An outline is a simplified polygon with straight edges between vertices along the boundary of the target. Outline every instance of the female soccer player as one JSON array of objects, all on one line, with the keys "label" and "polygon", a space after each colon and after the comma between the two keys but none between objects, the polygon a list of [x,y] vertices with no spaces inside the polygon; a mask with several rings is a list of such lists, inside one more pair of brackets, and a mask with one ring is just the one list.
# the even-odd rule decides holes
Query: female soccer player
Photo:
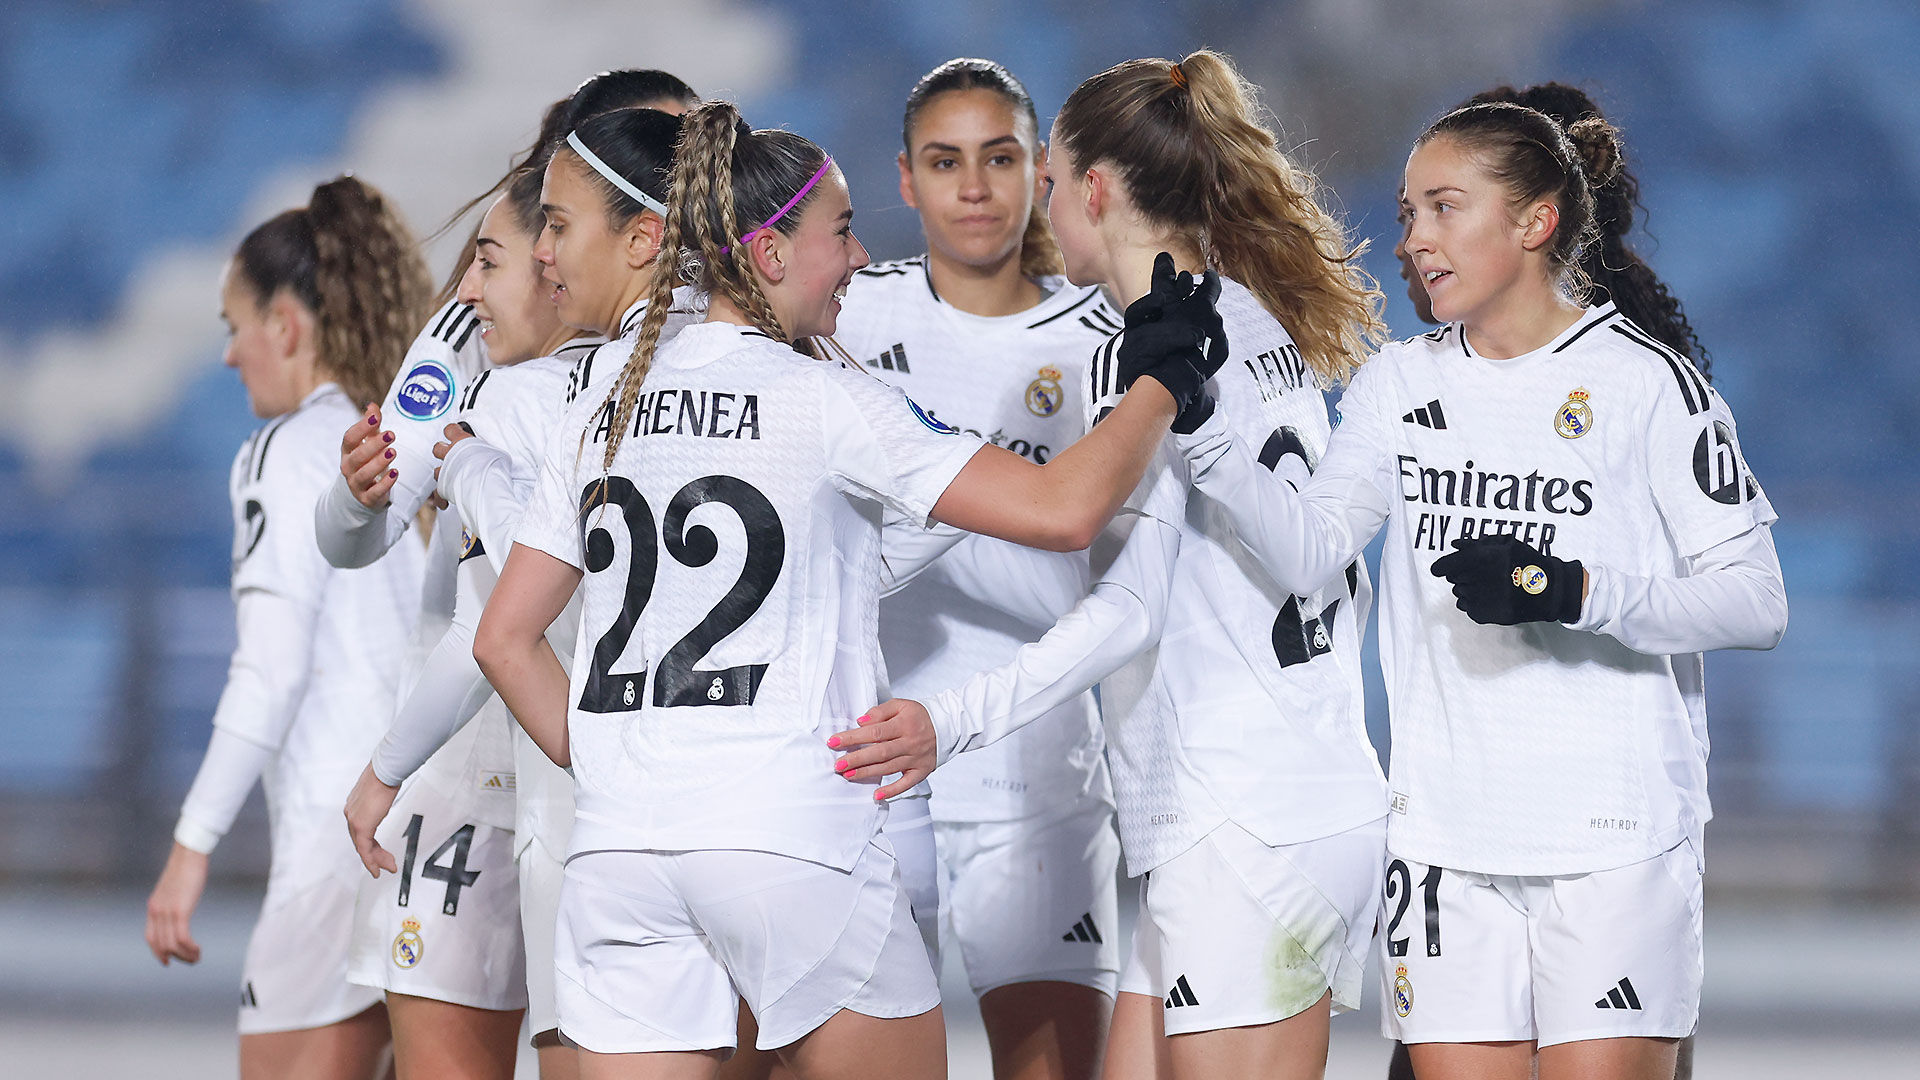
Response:
[{"label": "female soccer player", "polygon": [[264,782],[273,843],[267,895],[245,960],[240,1017],[242,1076],[372,1076],[389,1039],[378,992],[349,984],[346,964],[358,868],[336,825],[339,804],[396,703],[400,656],[416,610],[392,601],[421,589],[422,555],[418,544],[401,545],[366,569],[340,572],[326,565],[314,543],[311,508],[335,471],[337,432],[389,382],[430,297],[431,284],[413,237],[377,190],[344,176],[315,188],[308,206],[282,213],[249,233],[228,264],[220,308],[230,332],[225,362],[238,370],[256,415],[273,421],[250,438],[235,460],[231,483],[235,530],[233,586],[239,640],[205,759],[183,806],[171,855],[148,903],[147,942],[160,961],[200,959],[188,926],[205,884],[208,854],[228,828],[256,779]]},{"label": "female soccer player", "polygon": [[[401,854],[384,865],[395,874],[361,881],[351,974],[355,982],[385,990],[394,1033],[396,1067],[402,1076],[511,1077],[527,989],[515,855],[515,801],[512,719],[495,699],[415,780],[400,799],[385,839]],[[539,173],[517,176],[481,219],[473,258],[456,297],[471,307],[495,370],[468,387],[465,406],[470,412],[482,387],[490,387],[514,365],[559,351],[577,331],[560,323],[532,253],[542,223]],[[440,517],[437,529],[462,535],[455,593],[475,608],[493,579],[469,524],[451,512]],[[443,681],[434,677],[429,657],[373,758],[378,764],[410,717],[439,705]],[[365,773],[348,802],[350,824],[367,782]]]},{"label": "female soccer player", "polygon": [[1701,652],[1721,647],[1770,648],[1784,631],[1787,605],[1769,530],[1775,515],[1740,453],[1731,412],[1686,357],[1658,343],[1610,304],[1581,307],[1580,251],[1593,237],[1593,188],[1609,181],[1620,157],[1615,131],[1597,118],[1562,127],[1524,106],[1490,103],[1452,112],[1420,136],[1405,171],[1411,228],[1405,241],[1443,327],[1387,348],[1365,366],[1342,402],[1343,421],[1313,479],[1299,491],[1267,480],[1232,434],[1210,424],[1182,441],[1199,487],[1238,525],[1268,571],[1294,588],[1325,580],[1386,523],[1382,624],[1394,743],[1383,977],[1392,994],[1386,1032],[1411,1046],[1418,1076],[1525,1077],[1536,1046],[1541,1077],[1671,1077],[1675,1042],[1695,1027],[1701,978],[1701,832],[1709,813]]},{"label": "female soccer player", "polygon": [[[543,478],[480,628],[474,652],[496,688],[543,749],[575,771],[577,807],[556,943],[562,1032],[582,1048],[585,1076],[710,1076],[732,1043],[741,998],[759,1019],[759,1040],[802,1076],[944,1076],[944,1040],[936,986],[880,826],[885,800],[924,778],[912,773],[869,793],[832,775],[830,737],[884,682],[877,640],[879,508],[1062,549],[1085,544],[1119,503],[1182,402],[1196,398],[1209,363],[1189,341],[1165,347],[1144,384],[1092,435],[1043,466],[952,432],[898,393],[854,370],[810,358],[788,343],[832,332],[846,285],[868,258],[853,234],[846,184],[823,150],[790,132],[748,130],[731,104],[714,102],[689,114],[676,161],[663,247],[684,257],[659,264],[632,360],[607,398],[583,398],[555,436]],[[585,577],[585,596],[572,682],[541,636]],[[656,348],[682,267],[710,297],[707,319]]]},{"label": "female soccer player", "polygon": [[[440,445],[447,461],[438,483],[466,526],[460,593],[451,624],[426,662],[409,705],[398,717],[348,801],[349,828],[369,870],[398,870],[394,855],[375,841],[375,830],[393,805],[398,784],[447,743],[487,687],[472,659],[472,633],[534,476],[548,433],[573,396],[591,384],[595,370],[618,373],[618,357],[595,365],[593,349],[622,327],[637,324],[658,243],[666,179],[679,122],[653,109],[626,109],[592,117],[564,138],[543,172],[517,177],[509,193],[526,200],[535,229],[527,238],[527,286],[558,329],[565,323],[589,333],[548,356],[488,372],[463,395],[462,420],[480,439],[452,424],[445,427],[459,451]],[[568,779],[521,737],[507,767],[517,779],[519,894],[527,951],[526,973],[535,1041],[549,1077],[565,1069],[573,1054],[553,1036],[551,939],[553,914],[572,807]],[[388,829],[388,846],[396,846],[403,812]],[[502,964],[479,970],[497,974]],[[556,309],[555,295],[569,302]]]},{"label": "female soccer player", "polygon": [[[945,422],[1043,463],[1082,434],[1086,359],[1121,323],[1097,289],[1067,282],[1043,209],[1045,158],[1032,99],[1001,64],[958,58],[929,71],[908,94],[899,162],[902,197],[918,211],[927,241],[926,255],[862,269],[851,282],[834,337],[875,376],[900,388]],[[1119,849],[1096,709],[1091,692],[1083,692],[1017,735],[953,763],[930,782],[948,919],[982,1013],[999,1078],[1092,1077],[1097,1071],[1118,970],[1116,874]],[[963,541],[880,606],[881,639],[893,690],[906,695],[932,693],[1010,658],[1021,643],[1034,640],[1086,594],[1086,555],[1045,553],[976,535]],[[906,863],[898,818],[927,800],[902,798],[889,810],[889,835]],[[913,897],[916,917],[938,929],[940,906],[938,894]]]},{"label": "female soccer player", "polygon": [[[1143,879],[1141,917],[1115,1007],[1106,1076],[1318,1076],[1324,1071],[1331,1009],[1358,1006],[1378,895],[1386,803],[1383,779],[1365,735],[1358,642],[1369,594],[1361,567],[1309,587],[1282,588],[1253,564],[1230,522],[1189,491],[1185,467],[1167,450],[1105,543],[1117,549],[1085,602],[1013,663],[927,701],[886,703],[869,714],[936,728],[941,757],[988,742],[1108,673],[1101,694],[1127,870]],[[1217,308],[1236,358],[1214,377],[1214,422],[1261,447],[1261,463],[1293,484],[1305,482],[1328,439],[1323,387],[1352,372],[1380,300],[1335,221],[1316,202],[1313,176],[1290,160],[1257,117],[1254,93],[1223,56],[1202,50],[1179,61],[1132,60],[1087,80],[1067,100],[1053,128],[1051,219],[1072,280],[1106,283],[1129,307],[1129,329],[1093,357],[1091,419],[1103,412],[1126,343],[1154,332],[1165,298],[1147,287],[1156,250],[1189,268],[1215,267],[1224,277]],[[866,775],[871,749],[849,754],[855,777]],[[1198,409],[1174,423],[1186,431],[1201,418]]]},{"label": "female soccer player", "polygon": [[[1579,268],[1593,284],[1590,306],[1612,300],[1620,314],[1659,343],[1691,360],[1703,379],[1711,382],[1710,360],[1677,299],[1628,242],[1640,201],[1638,180],[1623,159],[1611,179],[1591,178],[1597,239],[1582,248]],[[1505,102],[1526,106],[1547,115],[1564,129],[1586,118],[1605,118],[1598,104],[1580,88],[1557,82],[1549,82],[1518,89],[1503,85],[1477,94],[1461,106]],[[1416,315],[1424,322],[1436,325],[1425,289],[1404,246],[1410,211],[1403,198],[1399,217],[1403,234],[1395,249]],[[1694,1037],[1688,1036],[1678,1046],[1679,1063],[1674,1080],[1691,1080]],[[1403,1044],[1396,1044],[1392,1077],[1413,1076]]]}]

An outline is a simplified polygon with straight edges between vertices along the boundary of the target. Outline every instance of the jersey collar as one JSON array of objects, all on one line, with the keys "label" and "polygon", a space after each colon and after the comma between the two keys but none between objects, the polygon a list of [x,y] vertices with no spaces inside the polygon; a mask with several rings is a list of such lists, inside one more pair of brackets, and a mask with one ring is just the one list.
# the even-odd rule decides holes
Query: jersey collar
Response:
[{"label": "jersey collar", "polygon": [[1599,305],[1587,307],[1579,318],[1548,343],[1526,353],[1506,359],[1493,359],[1481,356],[1473,350],[1467,340],[1464,325],[1456,323],[1454,336],[1458,341],[1460,350],[1465,357],[1492,364],[1509,365],[1559,353],[1572,345],[1590,330],[1618,316],[1617,307],[1610,301]]}]

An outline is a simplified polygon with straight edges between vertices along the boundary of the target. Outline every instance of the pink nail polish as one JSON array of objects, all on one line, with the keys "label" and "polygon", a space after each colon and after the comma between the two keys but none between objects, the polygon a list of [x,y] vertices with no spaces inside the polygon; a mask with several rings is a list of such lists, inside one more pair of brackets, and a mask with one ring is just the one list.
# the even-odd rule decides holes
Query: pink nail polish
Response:
[{"label": "pink nail polish", "polygon": [[885,800],[881,792],[876,791],[873,799],[877,802],[884,802]]},{"label": "pink nail polish", "polygon": [[827,745],[832,749],[840,749],[841,741],[838,735],[833,735],[827,741]]},{"label": "pink nail polish", "polygon": [[867,725],[873,722],[870,716],[863,715],[857,719],[856,723],[861,726]]},{"label": "pink nail polish", "polygon": [[836,762],[835,767],[837,772],[845,773],[850,770],[850,765],[847,760],[843,759]]}]

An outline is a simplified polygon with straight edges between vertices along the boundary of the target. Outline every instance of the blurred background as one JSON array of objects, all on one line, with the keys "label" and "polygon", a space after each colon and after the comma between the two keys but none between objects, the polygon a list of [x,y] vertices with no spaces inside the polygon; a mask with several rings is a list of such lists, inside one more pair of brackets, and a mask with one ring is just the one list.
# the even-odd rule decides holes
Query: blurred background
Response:
[{"label": "blurred background", "polygon": [[[1920,13],[1910,1],[1554,0],[974,0],[937,4],[805,0],[319,1],[8,0],[0,15],[0,412],[0,1059],[25,1071],[109,1076],[136,1059],[147,1077],[231,1074],[237,967],[267,861],[258,797],[212,860],[217,882],[199,925],[210,956],[197,970],[159,970],[140,941],[142,907],[206,739],[232,642],[226,478],[234,451],[255,425],[236,375],[221,366],[216,278],[238,237],[333,173],[350,169],[394,195],[422,235],[495,179],[551,101],[606,67],[667,67],[709,96],[733,97],[757,126],[787,126],[829,147],[852,182],[859,232],[877,259],[921,251],[916,215],[899,201],[894,165],[903,95],[924,70],[956,54],[998,58],[1027,82],[1046,122],[1078,81],[1118,60],[1221,47],[1262,87],[1287,144],[1321,173],[1370,255],[1396,336],[1419,332],[1391,257],[1398,169],[1421,126],[1476,90],[1557,78],[1589,89],[1624,132],[1648,212],[1636,244],[1683,300],[1737,416],[1747,457],[1783,518],[1774,530],[1792,598],[1792,628],[1777,651],[1708,658],[1715,820],[1709,830],[1709,975],[1698,1076],[1905,1075],[1920,1044],[1920,818],[1920,573],[1920,363],[1904,320],[1920,303]],[[1386,1051],[1367,1018],[1336,1023],[1335,1075],[1375,1076]],[[954,1076],[985,1075],[962,1017]],[[445,273],[463,228],[432,242],[435,274]],[[1376,692],[1375,741],[1388,750]]]}]

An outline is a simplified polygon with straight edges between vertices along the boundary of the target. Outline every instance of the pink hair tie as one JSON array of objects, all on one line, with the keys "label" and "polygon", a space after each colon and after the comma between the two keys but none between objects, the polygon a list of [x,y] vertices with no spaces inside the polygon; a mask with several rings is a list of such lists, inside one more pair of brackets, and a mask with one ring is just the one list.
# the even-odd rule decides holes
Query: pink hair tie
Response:
[{"label": "pink hair tie", "polygon": [[[735,243],[744,245],[750,241],[760,232],[775,224],[804,199],[807,195],[835,164],[830,154],[808,181],[782,206],[772,215],[739,238]],[[722,254],[729,253],[732,245],[726,245],[721,250]]]}]

